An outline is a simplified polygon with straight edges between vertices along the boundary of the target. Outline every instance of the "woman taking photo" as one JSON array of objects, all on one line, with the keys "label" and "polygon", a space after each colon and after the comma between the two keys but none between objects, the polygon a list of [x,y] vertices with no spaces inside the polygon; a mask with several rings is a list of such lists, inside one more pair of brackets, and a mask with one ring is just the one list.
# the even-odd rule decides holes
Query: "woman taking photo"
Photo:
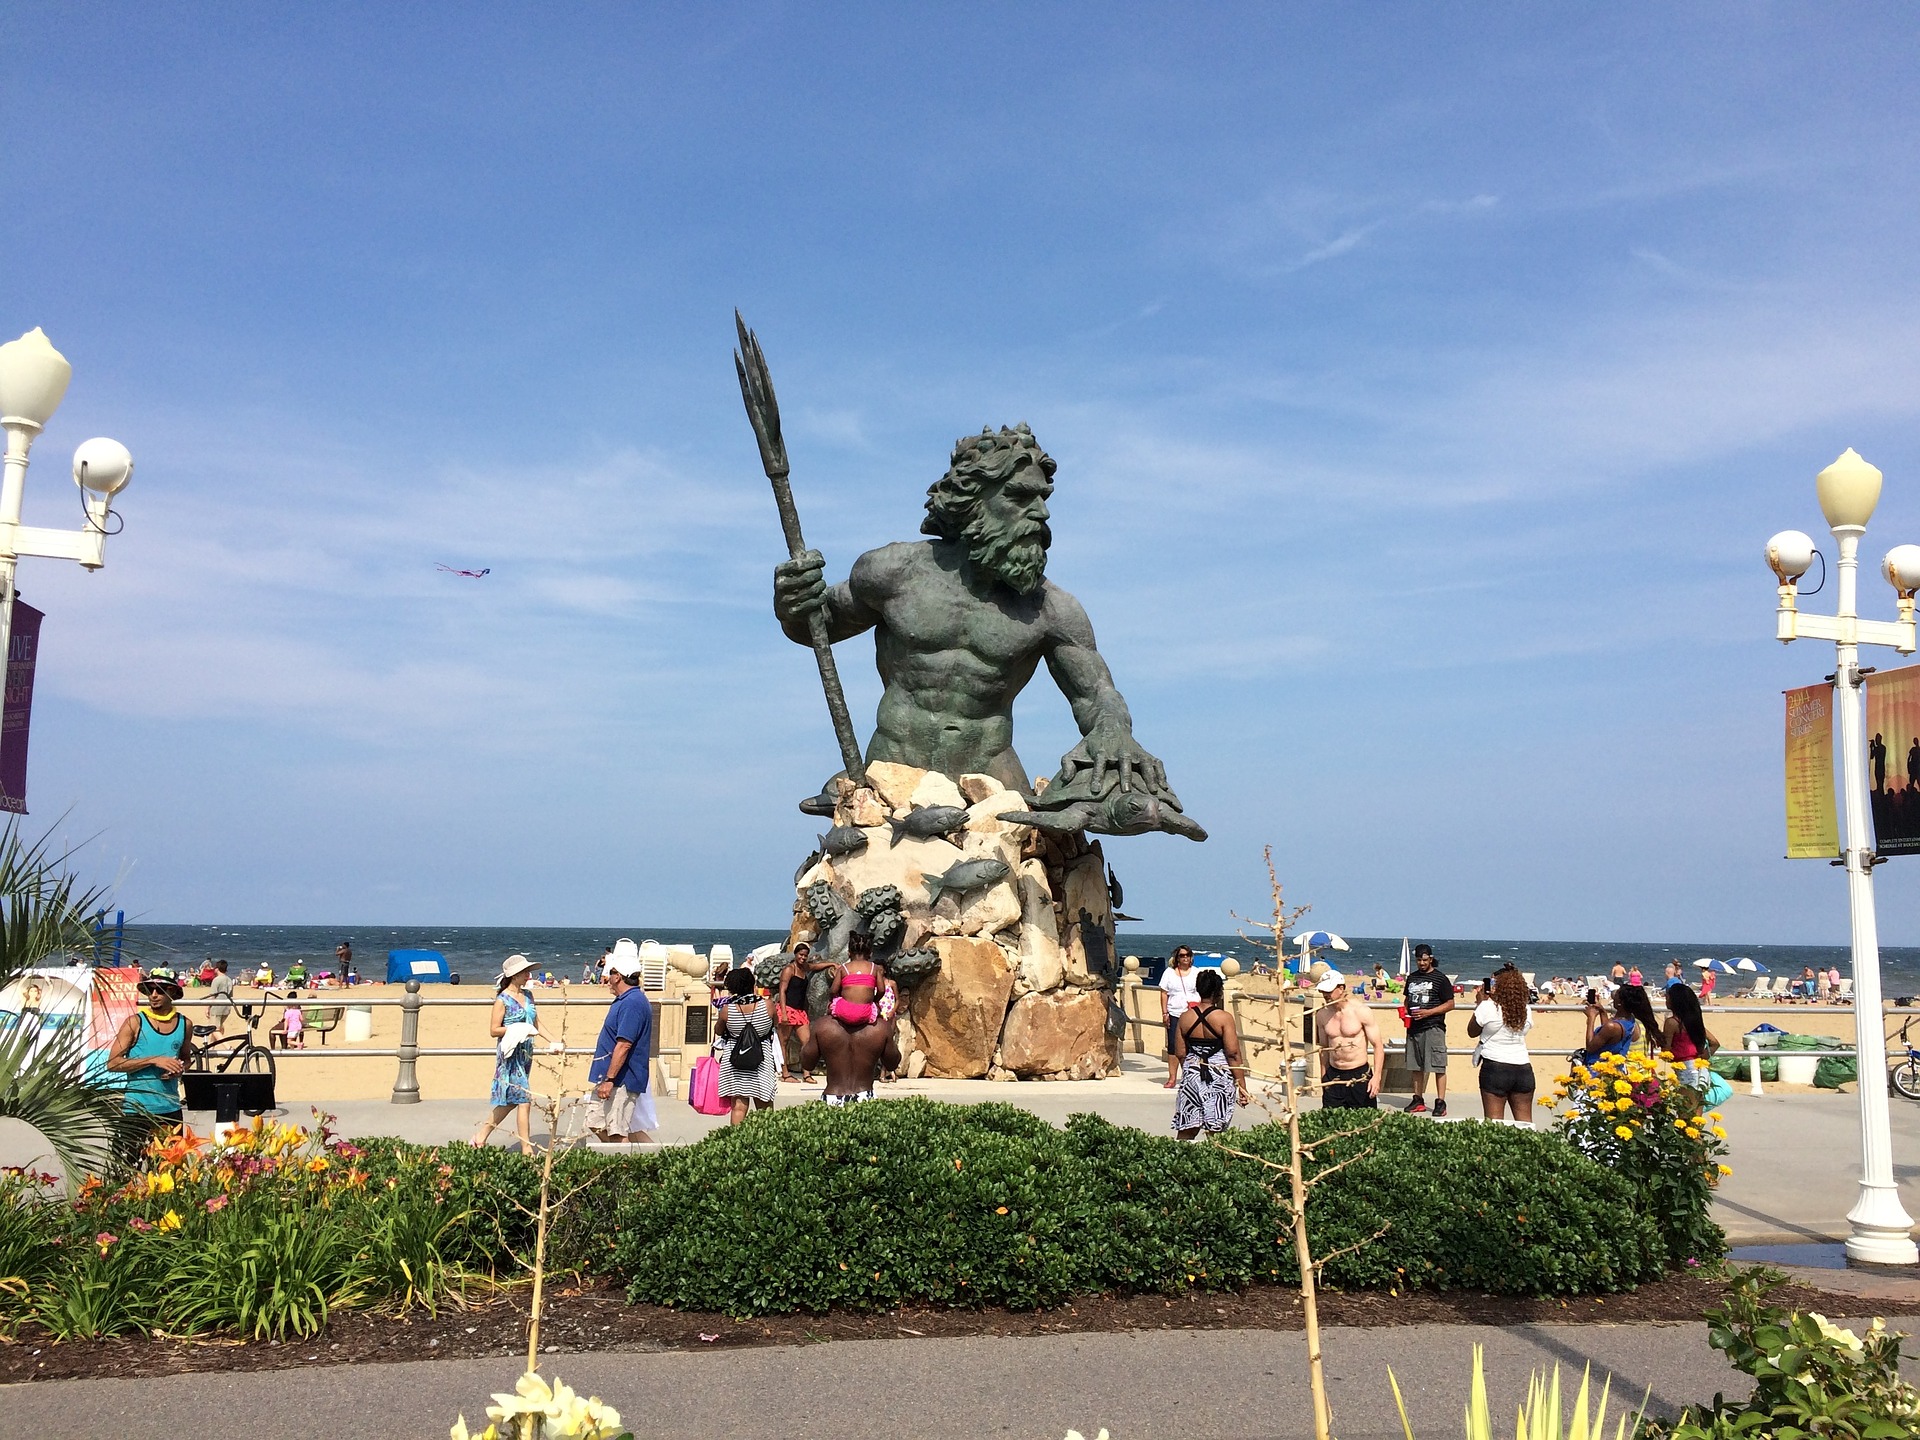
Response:
[{"label": "woman taking photo", "polygon": [[1224,985],[1218,969],[1200,970],[1194,984],[1196,1002],[1182,1013],[1174,1026],[1174,1054],[1180,1070],[1172,1125],[1179,1140],[1196,1140],[1201,1132],[1220,1133],[1230,1126],[1237,1104],[1248,1104],[1243,1057],[1233,1017],[1221,1006]]},{"label": "woman taking photo", "polygon": [[1493,974],[1487,995],[1478,1003],[1468,1024],[1468,1035],[1480,1041],[1479,1083],[1484,1117],[1491,1120],[1504,1120],[1510,1108],[1513,1122],[1530,1125],[1536,1082],[1525,1037],[1533,1024],[1525,978],[1511,963]]},{"label": "woman taking photo", "polygon": [[520,1150],[529,1155],[534,1153],[530,1135],[530,1074],[535,1038],[545,1039],[539,1032],[536,1006],[524,987],[535,964],[524,955],[509,956],[496,980],[498,995],[491,1009],[490,1031],[497,1048],[496,1070],[490,1094],[491,1116],[475,1133],[471,1144],[484,1147],[497,1127],[513,1112]]},{"label": "woman taking photo", "polygon": [[1650,1058],[1660,1028],[1643,987],[1623,983],[1614,989],[1611,1017],[1591,997],[1586,1007],[1585,1063],[1591,1064],[1603,1054],[1612,1053],[1624,1058],[1635,1056]]},{"label": "woman taking photo", "polygon": [[728,993],[719,1010],[715,1028],[722,1041],[718,1094],[731,1102],[730,1125],[742,1124],[751,1106],[763,1109],[772,1107],[781,1071],[776,1021],[769,1001],[757,994],[752,971],[742,966],[730,972],[727,978]]}]

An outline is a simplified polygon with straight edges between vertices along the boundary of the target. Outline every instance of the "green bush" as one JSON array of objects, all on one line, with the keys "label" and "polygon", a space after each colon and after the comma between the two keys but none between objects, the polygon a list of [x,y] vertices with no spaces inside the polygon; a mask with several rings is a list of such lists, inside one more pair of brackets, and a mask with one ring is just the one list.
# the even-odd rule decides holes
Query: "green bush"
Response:
[{"label": "green bush", "polygon": [[1005,1105],[959,1107],[912,1099],[832,1110],[818,1105],[775,1112],[663,1156],[649,1183],[631,1184],[617,1210],[614,1261],[634,1300],[757,1315],[838,1307],[869,1309],[914,1300],[953,1305],[990,1304],[1031,1307],[1057,1303],[1083,1284],[1073,1245],[1091,1234],[1096,1217],[1089,1174],[1044,1121]]},{"label": "green bush", "polygon": [[[659,1157],[646,1173],[620,1172],[613,1265],[633,1299],[744,1315],[902,1304],[1048,1306],[1077,1291],[1156,1292],[1290,1280],[1297,1272],[1289,1225],[1269,1186],[1284,1178],[1220,1147],[1187,1145],[1078,1115],[1062,1133],[1009,1106],[958,1107],[916,1100],[779,1111]],[[1312,1194],[1310,1218],[1317,1253],[1341,1251],[1323,1274],[1333,1287],[1468,1288],[1520,1295],[1621,1290],[1659,1275],[1666,1257],[1655,1224],[1636,1212],[1627,1183],[1550,1137],[1500,1126],[1440,1126],[1399,1116],[1322,1112],[1303,1119],[1305,1139],[1318,1142],[1308,1174],[1349,1161]],[[1287,1157],[1285,1129],[1269,1125],[1228,1137],[1235,1147],[1279,1163]]]},{"label": "green bush", "polygon": [[1711,1405],[1688,1410],[1676,1421],[1650,1419],[1641,1427],[1640,1440],[1764,1440],[1768,1437],[1850,1436],[1852,1440],[1904,1440],[1920,1432],[1920,1392],[1900,1378],[1901,1334],[1889,1332],[1878,1318],[1864,1336],[1839,1328],[1818,1314],[1793,1312],[1769,1302],[1769,1293],[1785,1277],[1757,1268],[1737,1274],[1723,1305],[1707,1312],[1710,1345],[1725,1354],[1730,1366],[1754,1379],[1752,1395],[1736,1403],[1717,1393]]},{"label": "green bush", "polygon": [[[1076,1294],[1223,1289],[1295,1279],[1292,1231],[1275,1191],[1286,1154],[1286,1131],[1271,1125],[1226,1136],[1228,1145],[1188,1145],[1078,1115],[1061,1131],[1009,1105],[956,1106],[916,1100],[776,1111],[662,1154],[617,1158],[575,1149],[554,1162],[548,1270],[617,1277],[637,1300],[747,1315],[905,1304],[1049,1306]],[[75,1203],[60,1202],[42,1176],[0,1172],[0,1327],[35,1318],[60,1338],[155,1331],[282,1337],[312,1334],[341,1307],[435,1305],[463,1273],[518,1279],[533,1256],[541,1165],[507,1150],[347,1142],[288,1126],[268,1126],[207,1150],[176,1140],[155,1146],[142,1169],[116,1188],[90,1183]],[[1620,1290],[1658,1274],[1664,1254],[1653,1222],[1636,1211],[1629,1184],[1553,1137],[1502,1127],[1325,1112],[1303,1118],[1312,1176],[1330,1171],[1312,1195],[1312,1237],[1332,1287],[1473,1288],[1520,1295]]]}]

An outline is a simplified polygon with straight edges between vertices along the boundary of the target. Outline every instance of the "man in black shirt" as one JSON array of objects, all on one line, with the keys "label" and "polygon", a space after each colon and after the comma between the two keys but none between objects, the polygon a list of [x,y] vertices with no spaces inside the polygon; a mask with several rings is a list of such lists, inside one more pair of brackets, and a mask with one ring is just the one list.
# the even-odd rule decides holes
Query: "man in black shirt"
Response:
[{"label": "man in black shirt", "polygon": [[1431,946],[1423,942],[1415,947],[1414,957],[1417,968],[1405,981],[1407,1028],[1406,1054],[1414,1095],[1407,1109],[1414,1114],[1426,1112],[1425,1092],[1427,1075],[1434,1075],[1435,1101],[1432,1113],[1437,1117],[1446,1116],[1447,1056],[1446,1015],[1455,1008],[1455,989],[1447,976],[1439,972]]}]

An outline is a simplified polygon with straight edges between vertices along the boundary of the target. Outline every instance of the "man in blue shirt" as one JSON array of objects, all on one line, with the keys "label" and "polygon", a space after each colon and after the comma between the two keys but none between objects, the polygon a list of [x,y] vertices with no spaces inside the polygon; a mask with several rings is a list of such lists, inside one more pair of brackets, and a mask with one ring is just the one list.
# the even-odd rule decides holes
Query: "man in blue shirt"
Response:
[{"label": "man in blue shirt", "polygon": [[588,1077],[592,1087],[587,1100],[588,1127],[601,1142],[647,1143],[658,1122],[648,1088],[653,1020],[651,1003],[636,981],[641,968],[636,957],[617,956],[609,962],[606,981],[614,996],[599,1035]]}]

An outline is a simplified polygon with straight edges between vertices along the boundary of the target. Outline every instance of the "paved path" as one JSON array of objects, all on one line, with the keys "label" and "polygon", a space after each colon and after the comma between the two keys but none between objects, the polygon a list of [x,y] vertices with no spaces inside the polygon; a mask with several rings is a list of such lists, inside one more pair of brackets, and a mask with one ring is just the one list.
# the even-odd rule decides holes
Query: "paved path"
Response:
[{"label": "paved path", "polygon": [[[784,1440],[1059,1440],[1071,1426],[1091,1437],[1104,1425],[1116,1440],[1238,1440],[1311,1434],[1303,1338],[1297,1331],[1145,1331],[1107,1335],[866,1341],[704,1353],[602,1353],[546,1356],[546,1373],[616,1405],[636,1434],[781,1435]],[[382,1436],[439,1437],[463,1407],[470,1423],[481,1417],[488,1391],[509,1388],[517,1366],[504,1359],[431,1361],[257,1374],[200,1374],[152,1379],[59,1381],[0,1388],[0,1435],[113,1435],[118,1440],[258,1440],[262,1437],[360,1433],[373,1416]],[[1475,1346],[1484,1346],[1495,1423],[1512,1415],[1531,1370],[1559,1364],[1575,1385],[1584,1364],[1614,1378],[1614,1397],[1635,1407],[1650,1386],[1654,1408],[1669,1409],[1745,1385],[1706,1344],[1704,1325],[1694,1324],[1605,1326],[1443,1326],[1328,1330],[1324,1345],[1340,1440],[1403,1440],[1385,1373],[1393,1366],[1419,1437],[1457,1435]]]}]

